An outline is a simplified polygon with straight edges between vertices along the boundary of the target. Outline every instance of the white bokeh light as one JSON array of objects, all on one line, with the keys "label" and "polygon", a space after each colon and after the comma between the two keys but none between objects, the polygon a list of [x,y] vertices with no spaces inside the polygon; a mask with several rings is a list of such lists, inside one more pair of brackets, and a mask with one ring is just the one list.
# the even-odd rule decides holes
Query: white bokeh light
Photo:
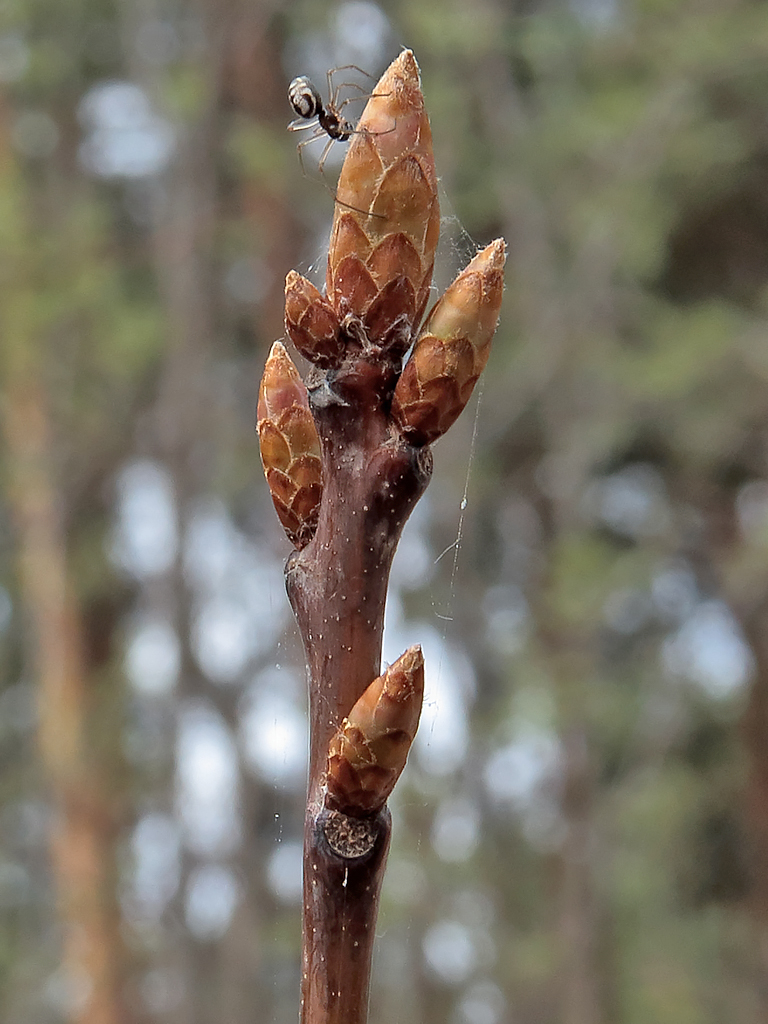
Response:
[{"label": "white bokeh light", "polygon": [[662,617],[672,622],[681,622],[690,615],[699,599],[698,588],[695,575],[689,566],[683,562],[673,562],[664,565],[654,576],[651,582],[651,596],[653,604]]},{"label": "white bokeh light", "polygon": [[170,122],[153,111],[147,95],[138,85],[127,81],[106,81],[92,87],[81,101],[78,112],[79,118],[88,133],[79,150],[81,163],[91,173],[104,178],[143,178],[158,174],[166,167],[174,150],[174,132]]},{"label": "white bokeh light", "polygon": [[662,655],[665,666],[672,674],[687,678],[698,685],[713,699],[726,699],[746,687],[754,668],[754,658],[733,615],[725,603],[717,600],[708,600],[700,603],[675,634],[668,638],[663,645]]},{"label": "white bokeh light", "polygon": [[410,590],[424,586],[431,578],[434,572],[435,560],[427,539],[427,532],[430,520],[430,511],[426,496],[418,504],[406,523],[394,557],[390,575],[390,587],[394,590]]},{"label": "white bokeh light", "polygon": [[472,984],[461,998],[457,1010],[457,1024],[499,1024],[504,1018],[506,1007],[506,1000],[499,986],[489,981],[479,981]]},{"label": "white bokeh light", "polygon": [[434,627],[420,622],[404,623],[402,608],[396,593],[389,593],[383,643],[384,661],[391,664],[412,644],[419,643],[422,647],[425,664],[425,694],[420,724],[413,747],[419,766],[432,775],[446,776],[457,770],[464,761],[469,741],[467,707],[475,692],[475,679],[471,665],[465,655],[448,644]]},{"label": "white bokeh light", "polygon": [[177,546],[176,514],[171,475],[159,464],[145,459],[128,465],[120,474],[117,481],[117,514],[110,552],[113,560],[125,570],[139,579],[151,578],[167,570],[176,556]]},{"label": "white bokeh light", "polygon": [[341,59],[347,62],[354,62],[362,65],[365,69],[377,67],[381,62],[391,29],[389,21],[381,7],[367,0],[351,0],[338,6],[334,22],[335,34],[341,49]]},{"label": "white bokeh light", "polygon": [[177,748],[177,804],[179,817],[183,825],[185,842],[192,851],[202,856],[213,856],[230,852],[238,846],[241,836],[238,802],[238,769],[236,748],[230,732],[222,718],[211,706],[199,702],[186,707],[180,715]]},{"label": "white bokeh light", "polygon": [[249,766],[267,781],[286,786],[303,787],[306,780],[308,742],[308,724],[306,715],[298,702],[299,684],[294,674],[281,669],[270,669],[260,675],[244,697],[241,718],[241,735],[245,758]]},{"label": "white bokeh light", "polygon": [[233,562],[238,556],[238,537],[224,504],[218,499],[202,501],[193,513],[185,531],[184,554],[185,573],[192,584],[205,590],[215,591],[226,585],[227,579],[231,572]]},{"label": "white bokeh light", "polygon": [[269,860],[267,868],[267,876],[270,887],[275,895],[281,902],[289,904],[297,904],[301,901],[302,891],[302,861],[303,855],[302,844],[298,842],[282,842],[274,851]]},{"label": "white bokeh light", "polygon": [[532,728],[525,728],[520,730],[510,742],[494,751],[487,760],[483,774],[485,784],[491,796],[500,803],[510,804],[514,810],[521,811],[529,807],[540,798],[542,786],[554,777],[560,762],[560,751],[556,735],[549,731]]},{"label": "white bokeh light", "polygon": [[615,532],[631,538],[645,538],[661,535],[669,528],[671,517],[669,505],[662,477],[654,466],[642,462],[627,466],[618,472],[595,481],[588,487],[583,500],[584,508]]},{"label": "white bokeh light", "polygon": [[180,654],[178,637],[170,624],[161,620],[146,620],[138,624],[133,631],[128,643],[126,654],[126,672],[131,685],[139,693],[152,697],[168,695],[172,691],[177,681],[180,664]]},{"label": "white bokeh light", "polygon": [[478,954],[470,929],[456,920],[441,920],[431,927],[424,936],[422,945],[425,961],[432,972],[446,984],[455,986],[464,983],[477,966]]},{"label": "white bokeh light", "polygon": [[217,500],[207,500],[200,503],[191,518],[185,533],[184,554],[185,575],[197,596],[192,642],[195,655],[205,674],[216,683],[225,684],[237,681],[250,660],[271,650],[290,613],[285,597],[282,565],[271,550],[254,542],[237,529],[223,504]]},{"label": "white bokeh light", "polygon": [[133,864],[133,868],[128,896],[134,912],[128,916],[137,914],[143,919],[157,921],[176,892],[179,884],[181,868],[179,831],[177,826],[169,816],[155,812],[141,816],[133,831],[130,846]]},{"label": "white bokeh light", "polygon": [[26,42],[20,34],[11,32],[0,36],[0,82],[7,83],[16,81],[24,75],[30,63],[30,53]]},{"label": "white bokeh light", "polygon": [[499,586],[488,589],[483,601],[483,613],[488,640],[496,651],[503,656],[513,656],[521,651],[527,639],[530,626],[530,618],[527,604],[520,589],[514,586],[506,587]]},{"label": "white bokeh light", "polygon": [[198,663],[208,677],[216,683],[229,683],[235,681],[250,657],[253,647],[251,640],[251,621],[247,611],[239,602],[224,596],[211,598],[203,603],[196,619],[193,631],[193,647]]},{"label": "white bokeh light", "polygon": [[226,932],[239,901],[240,889],[236,877],[230,868],[219,864],[206,864],[195,869],[190,875],[187,886],[185,914],[188,927],[197,938],[203,940],[214,940],[219,938]]},{"label": "white bokeh light", "polygon": [[480,816],[476,806],[467,799],[453,798],[443,802],[438,808],[433,821],[431,836],[432,845],[440,858],[445,861],[457,863],[467,861],[478,847],[480,835]]}]

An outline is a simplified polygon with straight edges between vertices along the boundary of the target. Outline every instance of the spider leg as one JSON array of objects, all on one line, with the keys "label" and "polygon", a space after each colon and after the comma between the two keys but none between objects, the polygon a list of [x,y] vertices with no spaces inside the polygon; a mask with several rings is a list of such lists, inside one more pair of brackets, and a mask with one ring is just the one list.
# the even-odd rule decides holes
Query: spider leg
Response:
[{"label": "spider leg", "polygon": [[[318,163],[318,167],[324,186],[333,197],[335,204],[363,215],[365,217],[382,220],[386,220],[385,215],[366,211],[338,199],[336,192],[329,183],[324,172],[324,165],[327,157],[335,141],[333,138],[329,138]],[[314,140],[316,136],[311,139],[306,140],[299,145],[300,161],[304,171],[304,165],[301,156],[301,148]]]},{"label": "spider leg", "polygon": [[362,68],[354,64],[349,64],[345,65],[337,66],[328,71],[329,87],[332,82],[332,76],[337,73],[344,70],[355,70],[362,74],[367,78],[373,80],[373,76]]},{"label": "spider leg", "polygon": [[336,192],[327,181],[324,171],[324,165],[327,157],[330,152],[335,140],[331,137],[325,147],[318,163],[318,169],[323,179],[324,184],[333,197],[336,204],[371,218],[385,220],[384,215],[369,212],[346,203],[338,199]]},{"label": "spider leg", "polygon": [[[365,89],[359,84],[355,82],[342,82],[334,87],[333,76],[341,71],[348,70],[355,70],[371,80],[374,77],[358,66],[353,64],[349,64],[336,67],[328,71],[327,75],[329,102],[329,106],[337,110],[342,109],[338,106],[340,91],[344,88],[357,89],[360,93],[365,95]],[[342,103],[342,107],[351,101],[351,97]]]},{"label": "spider leg", "polygon": [[373,132],[366,128],[359,129],[355,128],[352,130],[352,134],[365,134],[379,136],[389,134],[395,131],[397,127],[397,122],[395,118],[393,126],[389,129],[382,131]]},{"label": "spider leg", "polygon": [[[303,157],[303,149],[312,142],[324,135],[324,131],[319,124],[314,125],[315,130],[310,138],[304,140],[296,146],[303,175],[306,179],[310,177],[307,172]],[[330,143],[331,145],[334,139],[330,139],[323,152],[323,160],[327,153]]]},{"label": "spider leg", "polygon": [[319,125],[316,117],[311,119],[298,118],[288,124],[287,129],[295,132],[305,130],[309,128],[317,128]]},{"label": "spider leg", "polygon": [[[334,104],[333,108],[337,114],[341,113],[345,106],[352,102],[366,100],[373,98],[382,98],[390,95],[390,93],[367,93],[361,90],[361,95],[357,96],[349,96],[339,103],[334,96]],[[339,88],[345,87],[352,87],[360,89],[362,88],[355,83],[341,83]]]},{"label": "spider leg", "polygon": [[387,219],[385,215],[366,211],[338,199],[337,195],[327,186],[334,198],[335,203],[343,208],[359,213],[368,218],[383,220]]},{"label": "spider leg", "polygon": [[[367,93],[354,83],[346,82],[341,82],[338,86],[334,93],[329,106],[338,113],[347,105],[351,102],[367,98],[370,94]],[[339,102],[339,92],[345,88],[351,89],[354,88],[360,89],[360,95],[349,96]]]},{"label": "spider leg", "polygon": [[325,178],[324,169],[325,162],[333,146],[335,140],[330,137],[325,146],[322,154],[318,162],[318,171],[323,178]]}]

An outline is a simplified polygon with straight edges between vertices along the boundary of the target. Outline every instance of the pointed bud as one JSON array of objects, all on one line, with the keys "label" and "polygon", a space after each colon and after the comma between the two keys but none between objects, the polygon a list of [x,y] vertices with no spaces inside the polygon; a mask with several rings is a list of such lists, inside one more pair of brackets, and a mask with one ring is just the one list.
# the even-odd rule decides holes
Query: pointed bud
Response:
[{"label": "pointed bud", "polygon": [[500,238],[482,250],[458,276],[432,310],[395,389],[392,410],[393,417],[408,440],[416,446],[433,442],[450,427],[464,408],[488,359],[491,343],[498,321],[503,289],[503,269],[506,257],[505,242]]},{"label": "pointed bud", "polygon": [[262,461],[273,501],[279,518],[290,540],[300,549],[309,542],[316,528],[322,489],[321,453],[319,435],[309,406],[307,391],[296,368],[283,345],[275,341],[268,358],[261,383],[257,414],[257,423]]},{"label": "pointed bud", "polygon": [[359,815],[374,813],[385,803],[403,769],[418,726],[423,699],[424,665],[421,649],[418,645],[410,648],[378,678],[372,682],[354,706],[331,741],[327,769],[327,805],[348,814]]},{"label": "pointed bud", "polygon": [[411,51],[405,50],[395,59],[376,86],[357,125],[338,182],[337,201],[328,259],[327,295],[341,320],[349,313],[364,320],[369,339],[383,348],[406,349],[428,299],[439,229],[440,217],[431,133],[420,84],[418,65]]},{"label": "pointed bud", "polygon": [[331,305],[312,283],[292,270],[287,274],[285,290],[285,324],[288,335],[300,353],[318,366],[327,367],[338,364],[341,359],[343,348],[339,333],[339,320]]}]

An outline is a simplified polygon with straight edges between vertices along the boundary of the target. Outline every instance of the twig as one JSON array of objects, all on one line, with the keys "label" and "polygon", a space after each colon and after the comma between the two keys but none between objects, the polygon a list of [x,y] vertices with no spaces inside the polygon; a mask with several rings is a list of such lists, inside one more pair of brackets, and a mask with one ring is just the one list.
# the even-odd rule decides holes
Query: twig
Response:
[{"label": "twig", "polygon": [[314,364],[305,386],[282,343],[274,344],[266,365],[259,398],[258,425],[263,464],[278,515],[296,549],[286,567],[287,587],[308,660],[311,731],[308,799],[305,826],[302,1024],[365,1024],[375,922],[391,829],[386,801],[403,768],[417,728],[423,694],[422,649],[414,646],[379,676],[386,591],[391,563],[403,526],[429,480],[433,466],[429,445],[448,429],[464,407],[487,360],[502,295],[505,245],[498,239],[477,255],[433,308],[403,369],[402,360],[417,333],[428,299],[440,221],[431,135],[413,53],[404,50],[379,81],[359,122],[340,177],[328,260],[327,297],[292,270],[286,280],[286,331],[300,352]]}]

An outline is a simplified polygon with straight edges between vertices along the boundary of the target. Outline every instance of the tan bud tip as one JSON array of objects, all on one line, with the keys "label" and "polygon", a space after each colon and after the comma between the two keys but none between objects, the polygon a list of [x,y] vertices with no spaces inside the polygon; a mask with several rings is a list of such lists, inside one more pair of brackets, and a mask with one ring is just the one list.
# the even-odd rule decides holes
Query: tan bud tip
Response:
[{"label": "tan bud tip", "polygon": [[340,361],[343,351],[339,328],[339,320],[332,306],[313,284],[292,269],[287,275],[285,289],[285,324],[288,335],[300,353],[318,366],[325,367],[335,365]]},{"label": "tan bud tip", "polygon": [[465,406],[489,357],[491,342],[497,326],[503,292],[506,246],[503,239],[497,239],[476,255],[449,287],[430,313],[396,387],[392,407],[392,415],[404,435],[415,445],[431,443],[448,430]]},{"label": "tan bud tip", "polygon": [[261,382],[257,412],[257,424],[262,462],[272,498],[279,518],[290,540],[300,549],[309,542],[316,528],[322,491],[322,470],[320,440],[309,405],[307,390],[285,347],[279,342],[274,342],[268,357]]},{"label": "tan bud tip", "polygon": [[327,767],[327,804],[349,815],[363,815],[373,813],[383,806],[402,772],[417,729],[423,700],[424,680],[424,664],[421,649],[418,645],[410,648],[365,690],[331,741]]},{"label": "tan bud tip", "polygon": [[[372,313],[372,323],[367,325],[371,340],[385,349],[391,342],[389,331],[397,319],[406,318],[409,334],[423,311],[422,297],[428,294],[439,231],[440,216],[431,132],[421,89],[418,67],[411,51],[405,50],[392,63],[375,87],[358,123],[339,178],[336,207],[328,259],[327,294],[341,320],[349,313],[364,318],[381,292],[399,277],[398,303],[389,298]],[[396,344],[402,343],[399,331]]]}]

